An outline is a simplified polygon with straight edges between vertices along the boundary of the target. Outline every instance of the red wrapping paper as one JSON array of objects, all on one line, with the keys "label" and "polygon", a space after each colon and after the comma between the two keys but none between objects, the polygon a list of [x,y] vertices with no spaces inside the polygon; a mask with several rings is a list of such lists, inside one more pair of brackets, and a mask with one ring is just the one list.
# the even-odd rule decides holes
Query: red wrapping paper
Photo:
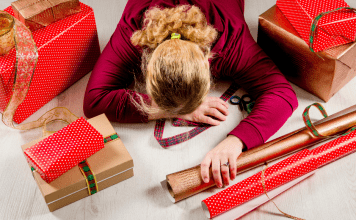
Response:
[{"label": "red wrapping paper", "polygon": [[[95,19],[93,10],[88,6],[81,3],[81,12],[54,23],[46,27],[33,32],[33,38],[38,48],[39,58],[29,91],[24,101],[18,108],[14,117],[15,123],[20,123],[48,102],[91,71],[100,55],[100,50],[96,27]],[[16,60],[16,52],[13,48],[9,53],[4,56],[0,56],[0,112],[4,111],[11,96],[14,79],[14,67]],[[13,15],[13,11],[10,6],[4,10]]]},{"label": "red wrapping paper", "polygon": [[[265,184],[267,192],[316,169],[338,159],[356,151],[356,133],[355,131],[345,136],[342,136],[336,139],[318,147],[312,150],[306,149],[270,167],[265,170]],[[202,201],[208,209],[210,214],[210,218],[213,218],[256,197],[264,194],[261,179],[261,172],[258,173]]]},{"label": "red wrapping paper", "polygon": [[356,151],[356,132],[353,132],[348,135],[340,137],[321,146],[310,151],[314,155],[315,161],[318,165],[318,167],[320,167],[330,163],[338,159]]},{"label": "red wrapping paper", "polygon": [[[321,18],[317,26],[313,45],[314,51],[318,52],[332,47],[349,43],[355,40],[356,36],[356,13],[350,10],[343,10],[331,13],[326,15]],[[336,9],[340,7],[349,7],[347,3],[343,0],[277,0],[277,5],[306,43],[309,45],[310,30],[312,25],[313,20],[318,14]]]},{"label": "red wrapping paper", "polygon": [[69,170],[104,147],[103,136],[90,124],[83,118],[79,118],[79,119],[50,136],[44,139],[31,147],[26,149],[24,152],[28,162],[40,175],[42,179],[49,183],[51,182]]},{"label": "red wrapping paper", "polygon": [[[203,200],[209,211],[211,219],[218,215],[223,213],[258,196],[263,194],[264,192],[261,182],[261,172],[258,173],[204,200]],[[265,170],[264,179],[267,192],[298,177],[303,175],[316,169],[317,167],[313,160],[312,153],[308,150],[304,150],[270,167]]]}]

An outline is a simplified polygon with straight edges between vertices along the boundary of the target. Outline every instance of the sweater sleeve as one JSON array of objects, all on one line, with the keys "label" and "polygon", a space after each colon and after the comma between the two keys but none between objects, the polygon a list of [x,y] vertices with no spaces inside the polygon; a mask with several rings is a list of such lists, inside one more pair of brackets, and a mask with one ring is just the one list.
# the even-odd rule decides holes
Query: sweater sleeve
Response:
[{"label": "sweater sleeve", "polygon": [[229,133],[236,136],[242,140],[248,149],[255,147],[264,143],[270,137],[280,129],[293,112],[298,106],[298,102],[294,91],[288,82],[270,58],[265,54],[252,37],[246,23],[242,22],[240,28],[239,34],[235,39],[231,47],[230,53],[226,54],[223,63],[225,75],[229,76],[250,94],[256,101],[252,111],[245,119],[240,122],[238,126]]},{"label": "sweater sleeve", "polygon": [[130,42],[130,38],[127,36],[125,28],[119,24],[96,64],[93,70],[88,83],[84,99],[84,112],[87,117],[93,117],[100,114],[105,113],[109,120],[125,123],[147,122],[149,117],[137,109],[131,99],[139,100],[139,94],[143,98],[145,102],[151,102],[148,96],[144,94],[140,94],[126,88],[133,82],[135,73],[140,73],[140,56],[137,50]]}]

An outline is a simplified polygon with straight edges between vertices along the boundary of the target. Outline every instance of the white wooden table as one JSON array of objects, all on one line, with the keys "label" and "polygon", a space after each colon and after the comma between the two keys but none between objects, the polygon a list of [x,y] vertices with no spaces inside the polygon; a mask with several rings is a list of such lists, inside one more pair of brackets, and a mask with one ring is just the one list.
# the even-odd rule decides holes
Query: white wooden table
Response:
[{"label": "white wooden table", "polygon": [[[153,136],[154,122],[146,124],[126,124],[112,123],[134,160],[134,177],[56,211],[50,213],[39,190],[29,171],[20,146],[41,136],[41,129],[22,132],[8,128],[0,122],[0,219],[80,219],[206,219],[200,205],[201,200],[219,191],[216,187],[173,205],[161,189],[160,182],[165,179],[165,175],[188,168],[200,163],[206,153],[224,138],[228,132],[236,126],[243,116],[236,106],[230,106],[228,120],[217,127],[211,128],[189,141],[167,149],[161,148]],[[320,169],[316,174],[274,199],[281,209],[289,214],[308,219],[332,220],[337,219],[356,219],[356,154],[352,154]],[[299,99],[299,107],[284,125],[272,138],[278,137],[303,126],[301,115],[305,107],[315,102],[321,102],[327,110],[331,114],[356,104],[356,97],[355,93],[356,79],[353,79],[332,98],[328,103],[323,103],[320,99],[293,85]],[[126,3],[124,0],[81,0],[94,8],[101,47],[103,49],[116,27]],[[57,106],[65,106],[78,116],[84,116],[82,106],[84,93],[89,76],[88,75],[47,104],[26,121],[33,121],[50,109]],[[275,4],[275,0],[246,0],[245,16],[253,36],[257,37],[257,25],[258,15],[262,13]],[[270,201],[240,219],[283,219],[282,215],[278,212]],[[218,96],[228,87],[227,83],[219,82],[211,94]],[[169,124],[165,130],[165,136],[179,133],[187,128],[173,128]],[[258,167],[237,177],[233,183],[237,182],[248,177],[262,169]],[[1,0],[0,5],[1,9],[8,7],[12,0]],[[314,119],[321,119],[316,111],[311,111]],[[356,7],[356,0],[346,0],[351,6]]]}]

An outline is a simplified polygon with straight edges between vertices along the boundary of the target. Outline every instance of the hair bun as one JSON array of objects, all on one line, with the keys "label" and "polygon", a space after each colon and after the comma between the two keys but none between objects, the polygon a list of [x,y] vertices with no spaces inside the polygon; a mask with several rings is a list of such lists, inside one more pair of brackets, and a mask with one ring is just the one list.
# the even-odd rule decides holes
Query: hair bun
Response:
[{"label": "hair bun", "polygon": [[202,48],[210,47],[217,37],[217,30],[213,28],[213,26],[207,23],[205,16],[197,6],[183,5],[172,8],[166,8],[162,9],[158,7],[154,7],[146,11],[144,17],[142,30],[135,31],[132,36],[131,39],[132,44],[136,46],[146,47],[154,49],[162,42],[167,39],[170,39],[171,33],[178,33],[181,35],[181,39],[194,42]]}]

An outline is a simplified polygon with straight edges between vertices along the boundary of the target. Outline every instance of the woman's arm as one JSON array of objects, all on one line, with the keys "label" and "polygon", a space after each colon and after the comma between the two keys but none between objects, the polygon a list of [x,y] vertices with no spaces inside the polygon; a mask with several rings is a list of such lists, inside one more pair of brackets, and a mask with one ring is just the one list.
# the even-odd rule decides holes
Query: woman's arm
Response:
[{"label": "woman's arm", "polygon": [[[139,101],[139,93],[127,89],[134,79],[134,74],[141,74],[140,67],[141,62],[140,55],[136,49],[132,45],[125,29],[119,24],[95,66],[88,83],[84,99],[84,112],[87,117],[93,117],[100,114],[105,113],[110,120],[124,123],[147,122],[148,120],[148,116],[137,109],[137,108],[132,102],[131,98],[133,98],[137,101]],[[144,94],[140,94],[148,104],[150,101],[149,97]]]},{"label": "woman's arm", "polygon": [[[272,61],[262,50],[257,44],[252,37],[245,22],[243,22],[241,28],[240,34],[233,42],[233,49],[228,53],[220,66],[222,67],[219,71],[230,77],[237,83],[243,87],[256,101],[252,111],[245,119],[240,122],[238,126],[231,131],[226,139],[222,141],[219,145],[209,152],[201,164],[201,174],[204,181],[209,180],[209,168],[211,164],[214,179],[217,185],[221,188],[223,181],[227,186],[229,183],[229,178],[234,179],[236,175],[236,159],[241,154],[243,146],[250,149],[264,143],[271,136],[278,131],[298,106],[298,102],[294,91],[288,82]],[[230,163],[229,167],[222,165],[228,161]]]},{"label": "woman's arm", "polygon": [[226,67],[223,71],[244,88],[256,101],[252,112],[235,128],[229,134],[236,136],[242,140],[248,149],[255,147],[264,143],[270,137],[280,129],[293,112],[298,106],[298,102],[294,91],[289,83],[274,63],[262,50],[252,37],[249,31],[246,23],[242,23],[242,33],[237,40],[235,49],[229,53],[226,60],[230,65],[223,65]]}]

